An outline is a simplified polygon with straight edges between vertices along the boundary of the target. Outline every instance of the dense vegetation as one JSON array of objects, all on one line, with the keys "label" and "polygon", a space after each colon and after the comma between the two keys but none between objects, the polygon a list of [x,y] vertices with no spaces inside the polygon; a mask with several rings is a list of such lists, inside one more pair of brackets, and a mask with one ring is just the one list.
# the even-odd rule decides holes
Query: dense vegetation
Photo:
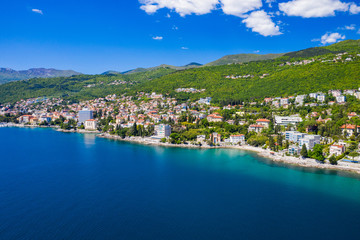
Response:
[{"label": "dense vegetation", "polygon": [[[0,103],[9,102],[13,102],[22,99],[46,96],[49,97],[60,97],[74,101],[90,99],[106,96],[107,94],[121,93],[129,88],[134,84],[138,84],[142,82],[147,81],[174,72],[173,69],[162,68],[157,70],[140,73],[136,73],[129,75],[116,74],[100,75],[80,75],[68,77],[32,79],[25,81],[19,81],[6,84],[0,85]],[[114,81],[122,81],[127,82],[124,84],[113,85]]]},{"label": "dense vegetation", "polygon": [[[327,47],[307,49],[299,52],[295,52],[272,60],[255,61],[247,63],[213,66],[198,67],[184,70],[178,70],[164,66],[145,71],[128,74],[121,74],[111,73],[103,75],[81,75],[69,77],[34,79],[0,85],[0,103],[12,102],[27,98],[46,96],[58,96],[75,101],[101,97],[111,94],[127,93],[132,94],[138,91],[163,93],[175,97],[180,100],[195,99],[202,97],[212,97],[215,102],[222,104],[238,104],[245,100],[257,99],[267,97],[282,96],[320,91],[326,91],[330,89],[351,89],[359,87],[360,65],[360,57],[355,54],[360,53],[360,40],[348,40]],[[175,88],[190,88],[205,89],[204,92],[194,94],[190,93],[176,93]],[[284,65],[284,63],[295,63],[303,60],[310,56],[316,60],[309,64],[296,64]],[[336,53],[347,51],[349,55],[343,55],[340,60],[333,61]],[[125,81],[121,84],[111,84],[115,81]],[[352,57],[352,61],[346,61],[347,57]],[[226,78],[233,75],[237,79]]]},{"label": "dense vegetation", "polygon": [[228,55],[221,58],[215,61],[209,63],[204,66],[215,66],[231,64],[236,63],[245,63],[253,61],[259,61],[266,60],[275,59],[284,55],[285,54],[279,53],[281,54],[267,54],[263,55],[257,54],[242,54]]}]

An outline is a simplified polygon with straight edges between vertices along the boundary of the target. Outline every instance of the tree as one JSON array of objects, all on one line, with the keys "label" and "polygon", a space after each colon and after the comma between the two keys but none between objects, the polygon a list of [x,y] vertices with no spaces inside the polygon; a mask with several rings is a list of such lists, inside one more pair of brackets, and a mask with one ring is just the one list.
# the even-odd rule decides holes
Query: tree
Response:
[{"label": "tree", "polygon": [[331,155],[329,159],[330,164],[335,165],[337,165],[337,160],[335,156],[336,155]]},{"label": "tree", "polygon": [[313,149],[311,153],[312,154],[309,154],[310,157],[314,159],[318,160],[322,162],[326,159],[325,158],[323,155],[323,146],[319,144],[316,144]]},{"label": "tree", "polygon": [[303,158],[307,158],[308,157],[308,153],[307,148],[305,144],[303,144],[302,148],[300,153]]},{"label": "tree", "polygon": [[352,158],[354,162],[354,158],[359,156],[360,154],[358,152],[352,151],[354,152],[351,152],[348,154],[351,158],[352,156]]}]

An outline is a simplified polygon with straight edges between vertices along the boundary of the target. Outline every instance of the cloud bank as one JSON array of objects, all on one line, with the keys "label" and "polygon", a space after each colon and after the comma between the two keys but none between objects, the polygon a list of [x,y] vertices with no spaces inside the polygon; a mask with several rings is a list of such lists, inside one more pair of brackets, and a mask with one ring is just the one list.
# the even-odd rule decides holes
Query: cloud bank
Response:
[{"label": "cloud bank", "polygon": [[343,2],[346,0],[290,0],[280,3],[275,0],[191,0],[139,0],[141,6],[140,8],[149,14],[155,14],[159,9],[167,8],[183,17],[193,14],[198,15],[208,14],[216,10],[221,10],[224,14],[239,17],[243,19],[242,22],[243,23],[254,32],[264,36],[274,36],[282,34],[282,33],[278,25],[276,25],[271,14],[264,11],[263,1],[269,8],[274,8],[277,6],[279,11],[274,10],[277,16],[281,15],[306,18],[314,18],[335,16],[339,12],[346,12],[350,14],[356,14],[360,13],[360,6],[353,2]]}]

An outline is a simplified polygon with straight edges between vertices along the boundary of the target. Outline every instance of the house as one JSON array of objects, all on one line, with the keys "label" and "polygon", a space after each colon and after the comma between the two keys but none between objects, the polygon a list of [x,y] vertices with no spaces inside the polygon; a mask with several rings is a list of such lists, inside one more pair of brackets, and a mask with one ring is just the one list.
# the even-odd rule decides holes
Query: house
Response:
[{"label": "house", "polygon": [[345,124],[339,128],[343,129],[342,130],[343,135],[346,135],[348,137],[353,135],[356,130],[357,132],[357,130],[360,126],[358,126],[350,124]]},{"label": "house", "polygon": [[158,124],[160,125],[156,125],[154,129],[155,131],[155,136],[159,138],[165,138],[170,136],[171,132],[171,126],[166,124]]},{"label": "house", "polygon": [[206,135],[197,135],[197,142],[204,142],[206,139]]},{"label": "house", "polygon": [[356,114],[358,113],[352,112],[348,114],[348,118],[350,119],[354,117],[355,117],[359,116]]},{"label": "house", "polygon": [[229,141],[234,144],[244,144],[245,142],[245,136],[244,134],[241,134],[237,135],[230,135]]},{"label": "house", "polygon": [[250,125],[248,129],[249,132],[255,131],[254,132],[258,133],[262,132],[262,131],[265,127],[263,125],[253,124],[255,125]]},{"label": "house", "polygon": [[319,94],[317,97],[317,101],[322,102],[324,102],[326,98],[325,94]]},{"label": "house", "polygon": [[331,157],[333,155],[338,156],[344,153],[345,152],[345,148],[344,145],[331,145],[329,151]]},{"label": "house", "polygon": [[257,119],[256,122],[258,125],[262,125],[266,128],[268,128],[270,123],[270,120],[266,119]]},{"label": "house", "polygon": [[223,117],[219,115],[215,114],[211,114],[207,116],[207,120],[210,122],[221,122],[223,121]]},{"label": "house", "polygon": [[342,95],[336,97],[336,102],[339,103],[345,103],[346,101],[346,97]]},{"label": "house", "polygon": [[215,132],[211,134],[211,140],[213,144],[217,144],[221,142],[221,134],[215,133],[217,132]]},{"label": "house", "polygon": [[93,119],[88,119],[90,120],[86,120],[84,123],[84,126],[86,130],[97,130],[98,123],[97,120]]}]

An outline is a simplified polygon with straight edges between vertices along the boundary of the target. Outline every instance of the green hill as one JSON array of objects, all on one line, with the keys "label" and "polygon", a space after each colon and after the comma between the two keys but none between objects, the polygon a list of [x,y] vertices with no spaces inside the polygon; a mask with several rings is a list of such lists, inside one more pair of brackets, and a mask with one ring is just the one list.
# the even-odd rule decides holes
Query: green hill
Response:
[{"label": "green hill", "polygon": [[[81,75],[69,77],[47,78],[39,78],[9,83],[0,85],[0,103],[11,102],[26,98],[59,96],[74,101],[103,97],[109,94],[118,94],[123,93],[134,94],[138,91],[163,93],[184,100],[192,99],[196,100],[202,97],[213,97],[214,101],[223,104],[233,103],[238,104],[245,100],[308,93],[316,91],[326,91],[330,89],[354,89],[360,87],[360,51],[359,40],[349,40],[325,47],[313,48],[295,52],[271,60],[253,61],[241,64],[232,64],[216,66],[205,66],[199,67],[196,63],[189,66],[198,66],[188,69],[176,69],[163,65],[143,71],[124,74],[119,74],[112,72],[106,75]],[[176,93],[176,88],[189,88],[206,89],[200,93]],[[339,57],[339,53],[349,52]]]},{"label": "green hill", "polygon": [[228,55],[221,58],[215,61],[209,63],[204,66],[215,66],[231,64],[236,63],[245,63],[253,61],[259,61],[264,60],[275,59],[284,55],[285,54],[268,54],[264,55],[256,54],[237,54],[233,55]]}]

